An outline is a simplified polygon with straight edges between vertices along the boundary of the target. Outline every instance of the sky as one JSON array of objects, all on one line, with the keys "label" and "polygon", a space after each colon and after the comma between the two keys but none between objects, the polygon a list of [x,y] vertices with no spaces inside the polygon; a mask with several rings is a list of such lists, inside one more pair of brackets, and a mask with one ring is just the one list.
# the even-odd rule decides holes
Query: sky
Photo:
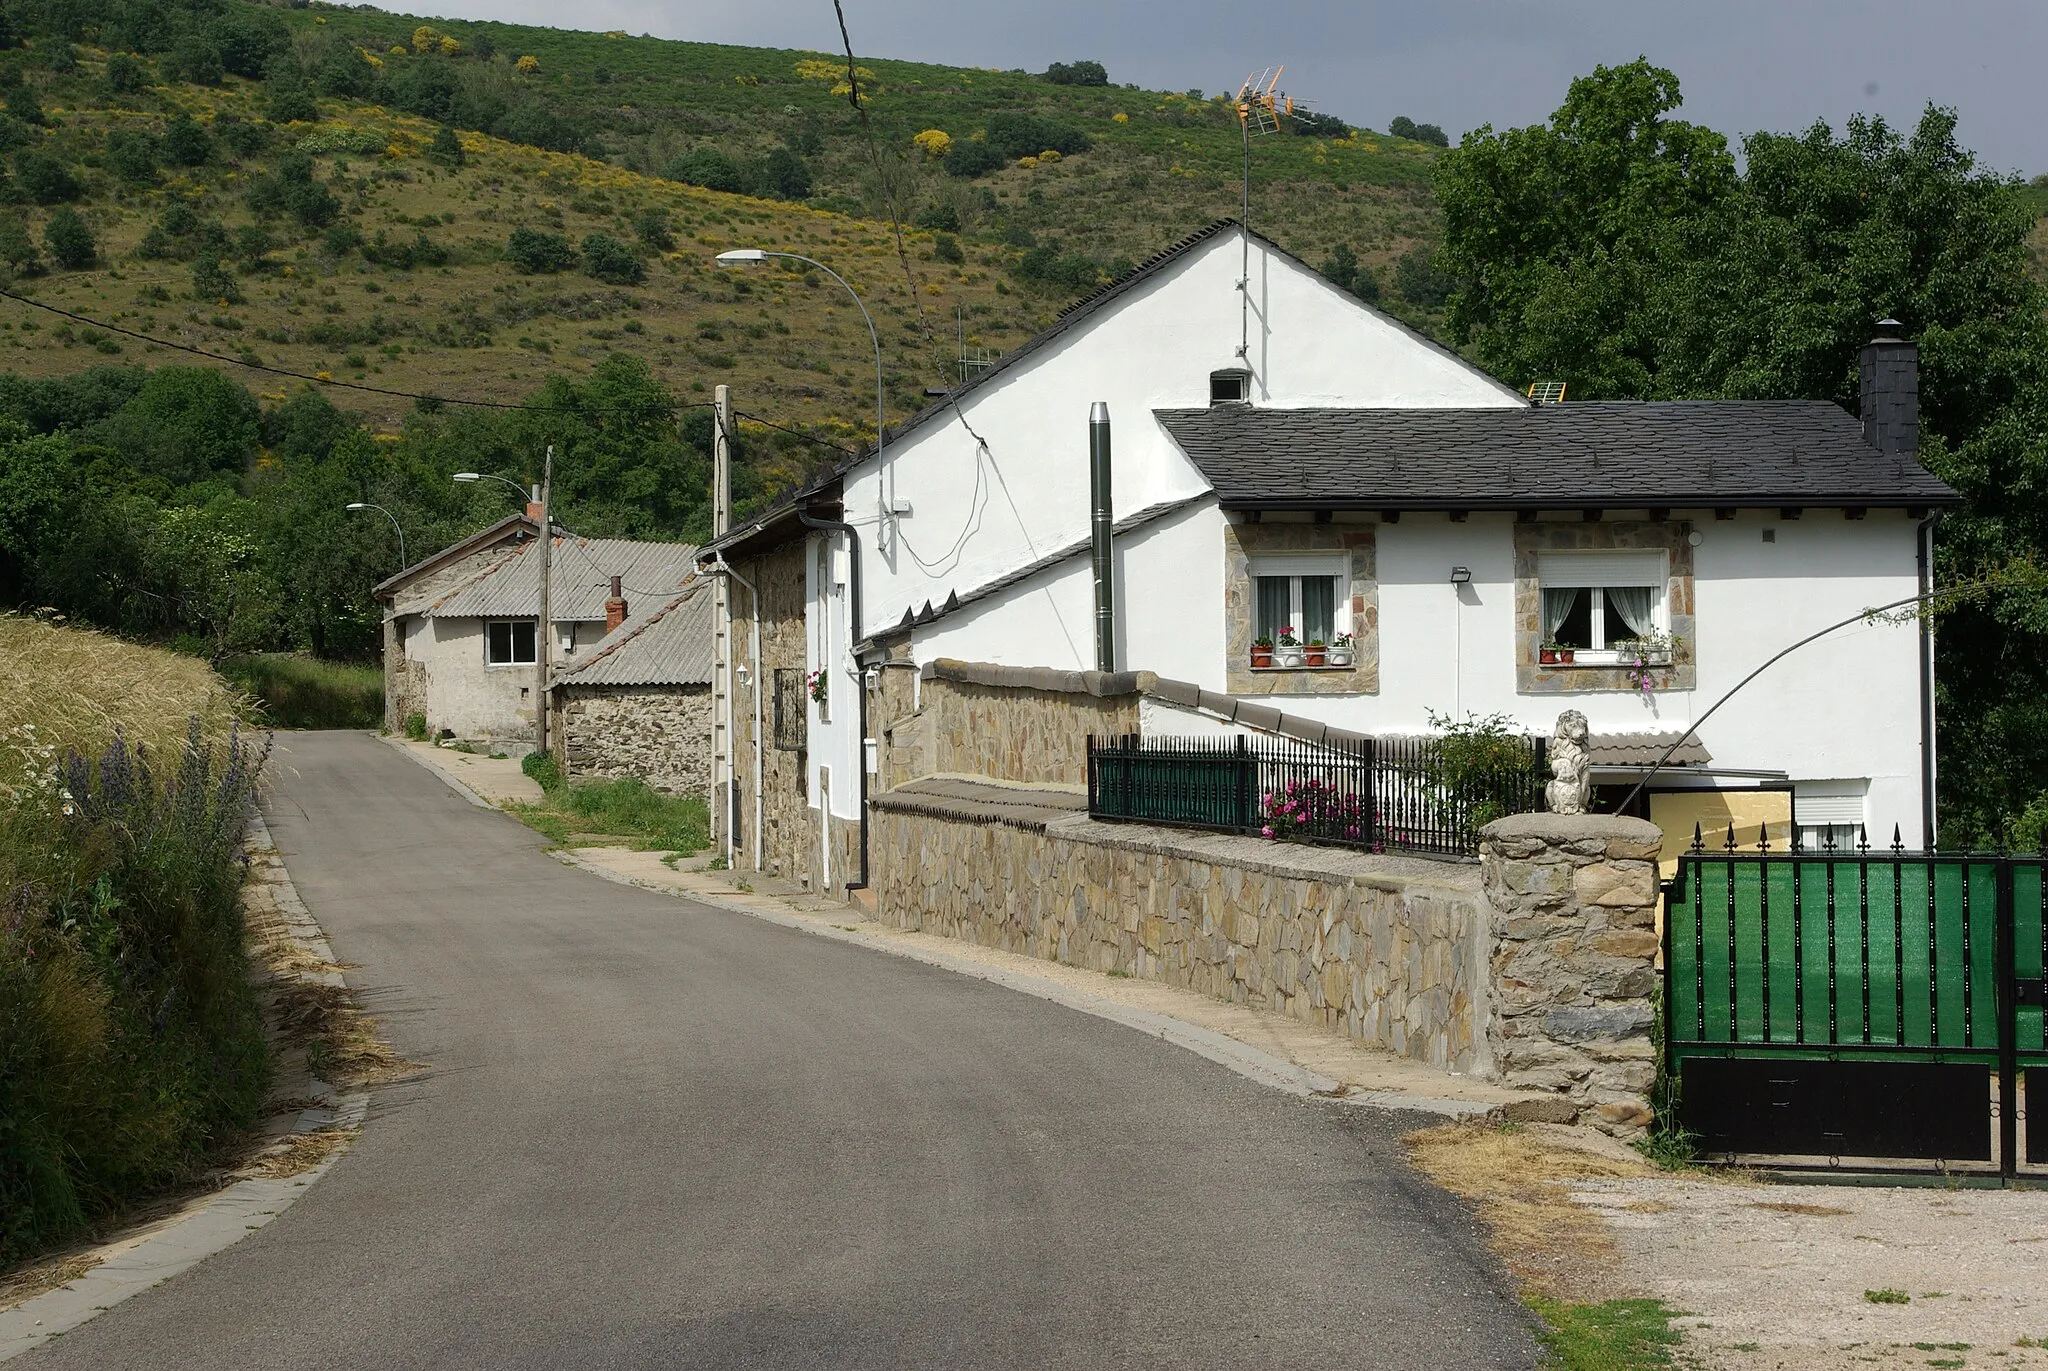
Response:
[{"label": "sky", "polygon": [[[1376,129],[1400,113],[1458,134],[1482,124],[1504,127],[1539,122],[1559,105],[1572,76],[1642,55],[1678,73],[1686,99],[1682,116],[1738,137],[1751,130],[1800,131],[1819,117],[1837,127],[1859,110],[1910,127],[1930,101],[1959,108],[1961,137],[1991,170],[2029,174],[2048,170],[2048,118],[2043,118],[2043,55],[2048,52],[2048,0],[1400,0],[1158,0],[1144,4],[1104,0],[842,0],[859,54],[958,65],[1041,70],[1052,61],[1098,60],[1114,80],[1154,89],[1233,89],[1256,67],[1285,64],[1281,88],[1312,108]],[[382,0],[390,10],[739,44],[831,50],[840,46],[830,0],[582,0],[569,14],[549,0]]]}]

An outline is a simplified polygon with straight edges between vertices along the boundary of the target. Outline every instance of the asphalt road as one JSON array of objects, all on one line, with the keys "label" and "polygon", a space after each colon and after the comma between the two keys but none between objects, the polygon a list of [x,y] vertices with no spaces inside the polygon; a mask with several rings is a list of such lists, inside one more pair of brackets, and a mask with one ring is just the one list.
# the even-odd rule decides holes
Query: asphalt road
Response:
[{"label": "asphalt road", "polygon": [[596,878],[553,861],[528,829],[471,805],[406,756],[364,734],[281,734],[269,821],[292,876],[395,1044],[432,1071],[377,1093],[359,1142],[299,1203],[245,1241],[20,1360],[25,1371],[142,1369],[665,1368],[1480,1368],[1531,1366],[1534,1343],[1470,1217],[1405,1166],[1397,1137],[1417,1119],[1295,1100],[1145,1035],[967,977]]}]

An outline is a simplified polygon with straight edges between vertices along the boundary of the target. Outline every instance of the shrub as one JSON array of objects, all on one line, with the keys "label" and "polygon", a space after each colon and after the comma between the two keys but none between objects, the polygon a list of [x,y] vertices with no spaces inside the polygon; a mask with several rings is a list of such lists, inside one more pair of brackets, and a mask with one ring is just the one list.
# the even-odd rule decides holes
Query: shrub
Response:
[{"label": "shrub", "polygon": [[[695,852],[709,845],[709,819],[707,806],[700,797],[663,795],[635,777],[604,781],[587,781],[557,790],[550,799],[597,831],[634,836],[653,848],[668,851]],[[559,785],[559,780],[542,784],[551,789]]]},{"label": "shrub", "polygon": [[521,770],[526,776],[540,784],[544,790],[551,790],[560,785],[562,779],[559,767],[551,754],[543,752],[530,752],[522,759]]},{"label": "shrub", "polygon": [[771,152],[762,165],[760,173],[761,188],[766,195],[785,200],[801,200],[809,198],[812,192],[812,176],[808,165],[792,149],[780,147]]},{"label": "shrub", "polygon": [[56,211],[45,226],[44,242],[53,260],[61,269],[78,270],[91,266],[97,258],[97,246],[92,232],[73,208],[66,206]]},{"label": "shrub", "polygon": [[448,168],[458,168],[464,165],[466,158],[454,129],[444,124],[437,130],[424,155],[431,161]]},{"label": "shrub", "polygon": [[223,659],[218,669],[231,682],[255,700],[264,721],[276,727],[310,729],[377,727],[383,714],[383,682],[381,670],[373,666],[330,662],[297,655],[269,653]]},{"label": "shrub", "polygon": [[1440,127],[1433,124],[1418,124],[1405,115],[1397,115],[1389,124],[1388,131],[1391,136],[1440,147],[1448,147],[1448,137]]},{"label": "shrub", "polygon": [[1000,150],[984,140],[955,141],[941,163],[948,174],[958,177],[971,179],[1002,168],[1009,160]]},{"label": "shrub", "polygon": [[928,206],[917,215],[915,222],[918,228],[958,234],[962,227],[958,211],[952,204],[936,203]]},{"label": "shrub", "polygon": [[4,105],[7,114],[23,123],[35,126],[42,126],[46,121],[34,91],[25,85],[18,85],[9,90],[5,98]]},{"label": "shrub", "polygon": [[192,292],[195,300],[220,301],[231,304],[241,302],[244,297],[234,276],[226,270],[217,251],[206,251],[194,258],[191,269],[193,285]]},{"label": "shrub", "polygon": [[40,151],[31,150],[18,153],[14,167],[15,178],[23,193],[35,203],[43,205],[56,204],[76,197],[78,188],[68,169],[54,158]]},{"label": "shrub", "polygon": [[627,244],[604,233],[591,233],[582,242],[582,253],[585,272],[594,278],[615,285],[639,284],[644,278],[644,267]]},{"label": "shrub", "polygon": [[296,150],[278,159],[274,172],[254,179],[246,196],[251,209],[260,214],[288,213],[309,228],[325,227],[339,215],[340,204],[326,186],[314,180],[312,159],[306,152]]},{"label": "shrub", "polygon": [[21,221],[11,215],[0,219],[0,257],[17,275],[33,275],[41,270],[41,261],[34,241]]},{"label": "shrub", "polygon": [[127,53],[113,53],[106,61],[104,78],[107,89],[112,93],[131,94],[139,92],[145,84],[146,71],[141,61]]},{"label": "shrub", "polygon": [[363,245],[365,239],[359,228],[350,223],[338,223],[328,228],[322,236],[322,251],[330,256],[339,257]]},{"label": "shrub", "polygon": [[936,260],[953,264],[963,264],[966,260],[957,238],[950,234],[938,233],[934,240],[934,256]]},{"label": "shrub", "polygon": [[663,252],[670,250],[675,246],[668,213],[665,209],[656,207],[644,210],[635,218],[635,232],[641,243],[652,251]]},{"label": "shrub", "polygon": [[540,63],[538,58],[531,55],[523,55],[517,59],[515,66],[517,71],[524,75],[535,75],[540,71]]},{"label": "shrub", "polygon": [[526,228],[514,229],[508,239],[506,256],[519,271],[529,274],[550,274],[575,266],[579,258],[575,248],[562,236]]},{"label": "shrub", "polygon": [[268,148],[271,142],[274,126],[265,122],[243,120],[234,115],[223,114],[215,117],[214,131],[219,140],[237,157],[253,157]]},{"label": "shrub", "polygon": [[123,180],[139,183],[153,182],[157,176],[160,156],[156,139],[145,133],[129,130],[115,130],[108,135],[104,159],[106,167]]},{"label": "shrub", "polygon": [[1427,309],[1441,308],[1448,300],[1456,284],[1455,279],[1435,267],[1429,247],[1418,245],[1397,260],[1394,270],[1394,285],[1402,298],[1419,307]]},{"label": "shrub", "polygon": [[928,157],[935,159],[943,159],[952,146],[953,140],[950,134],[943,129],[931,128],[916,133],[912,139],[913,144],[925,152]]},{"label": "shrub", "polygon": [[1102,87],[1109,84],[1108,74],[1104,65],[1098,62],[1085,60],[1072,63],[1051,63],[1044,75],[1044,79],[1053,84]]},{"label": "shrub", "polygon": [[167,65],[181,80],[195,84],[213,86],[220,85],[226,72],[220,51],[214,43],[204,36],[194,33],[180,39],[170,52]]},{"label": "shrub", "polygon": [[414,741],[425,741],[429,732],[425,713],[415,711],[408,714],[404,722],[404,731],[407,738]]},{"label": "shrub", "polygon": [[301,82],[269,83],[266,116],[273,123],[313,123],[319,120],[318,107],[312,90]]},{"label": "shrub", "polygon": [[1014,273],[1019,279],[1038,286],[1076,292],[1093,289],[1101,283],[1102,267],[1092,259],[1079,255],[1062,256],[1051,247],[1035,247],[1025,253],[1014,269]]},{"label": "shrub", "polygon": [[700,148],[673,158],[661,171],[664,178],[717,191],[742,194],[749,188],[745,174],[732,158],[716,149]]},{"label": "shrub", "polygon": [[516,106],[493,123],[490,131],[497,137],[513,142],[558,152],[573,152],[581,149],[583,142],[581,134],[574,126],[543,104],[530,101]]},{"label": "shrub", "polygon": [[195,167],[205,164],[212,157],[214,140],[188,116],[182,113],[175,116],[167,123],[162,142],[165,159],[176,165]]},{"label": "shrub", "polygon": [[1089,136],[1080,129],[1027,112],[1005,112],[991,115],[987,123],[986,143],[1011,161],[1036,154],[1049,149],[1067,155],[1086,152],[1092,144]]}]

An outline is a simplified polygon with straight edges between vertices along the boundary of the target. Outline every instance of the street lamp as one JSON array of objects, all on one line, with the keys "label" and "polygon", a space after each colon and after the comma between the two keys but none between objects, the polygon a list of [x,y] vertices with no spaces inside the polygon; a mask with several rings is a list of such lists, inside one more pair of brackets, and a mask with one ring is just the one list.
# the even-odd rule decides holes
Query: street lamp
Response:
[{"label": "street lamp", "polygon": [[406,555],[403,531],[396,517],[386,507],[366,502],[351,502],[344,507],[349,511],[375,510],[385,514],[392,524],[398,540],[401,567],[409,565]]},{"label": "street lamp", "polygon": [[884,425],[883,357],[874,323],[861,299],[847,281],[823,263],[799,254],[761,249],[747,248],[728,250],[717,255],[716,261],[719,266],[741,266],[763,263],[771,257],[803,262],[822,271],[844,288],[854,301],[868,327],[875,352],[877,419],[877,451],[881,448]]},{"label": "street lamp", "polygon": [[535,487],[531,491],[526,487],[505,477],[491,473],[459,472],[453,474],[453,479],[460,483],[472,483],[484,480],[494,480],[511,487],[518,492],[523,502],[532,503],[540,500],[539,488]]}]

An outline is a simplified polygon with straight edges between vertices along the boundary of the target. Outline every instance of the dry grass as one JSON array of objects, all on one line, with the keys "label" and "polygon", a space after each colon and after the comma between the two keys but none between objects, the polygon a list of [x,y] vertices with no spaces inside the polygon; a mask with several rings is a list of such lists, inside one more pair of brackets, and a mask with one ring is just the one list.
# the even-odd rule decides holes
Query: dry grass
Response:
[{"label": "dry grass", "polygon": [[1574,1182],[1641,1177],[1658,1174],[1652,1166],[1558,1146],[1521,1129],[1468,1121],[1420,1131],[1405,1138],[1416,1165],[1436,1183],[1473,1203],[1491,1230],[1494,1247],[1519,1285],[1531,1295],[1562,1301],[1597,1301],[1625,1294],[1616,1268],[1617,1252],[1600,1218],[1571,1202],[1569,1191]]},{"label": "dry grass", "polygon": [[182,751],[190,720],[196,716],[208,738],[225,737],[244,700],[202,660],[134,644],[103,633],[16,614],[0,614],[0,791],[55,765],[68,748],[92,755],[107,747],[117,732],[162,757],[176,758]]},{"label": "dry grass", "polygon": [[311,1073],[341,1089],[356,1088],[403,1078],[424,1069],[423,1064],[404,1058],[380,1037],[374,1020],[358,1007],[349,988],[301,979],[287,979],[275,986],[275,1016],[283,1035],[302,1044]]},{"label": "dry grass", "polygon": [[6,1311],[79,1278],[101,1263],[102,1257],[92,1252],[70,1252],[22,1265],[0,1274],[0,1311]]},{"label": "dry grass", "polygon": [[289,1134],[256,1158],[249,1168],[249,1174],[271,1179],[291,1178],[311,1170],[330,1157],[346,1149],[358,1132],[356,1128],[330,1127],[309,1132]]}]

